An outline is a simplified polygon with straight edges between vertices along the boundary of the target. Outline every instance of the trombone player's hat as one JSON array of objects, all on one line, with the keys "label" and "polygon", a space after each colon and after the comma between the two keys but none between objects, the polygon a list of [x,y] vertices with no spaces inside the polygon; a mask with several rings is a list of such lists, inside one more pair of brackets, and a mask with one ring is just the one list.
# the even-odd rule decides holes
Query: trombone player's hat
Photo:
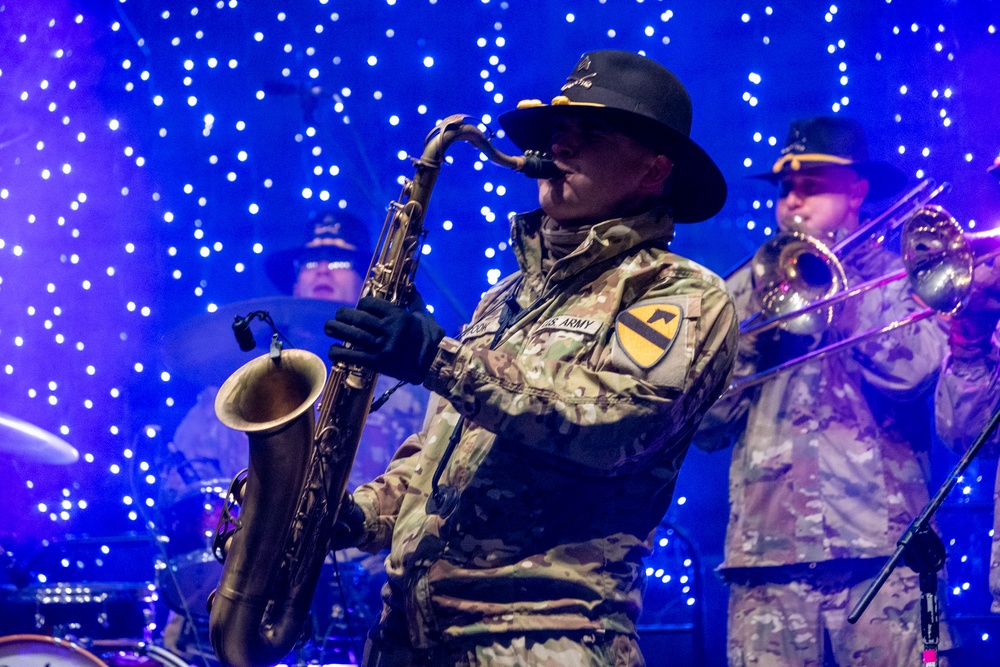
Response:
[{"label": "trombone player's hat", "polygon": [[627,51],[603,50],[584,54],[555,98],[547,105],[536,99],[519,102],[518,108],[500,115],[499,122],[513,142],[522,150],[548,151],[556,124],[567,116],[583,114],[602,120],[621,132],[667,156],[674,164],[666,201],[671,207],[676,222],[698,222],[714,216],[725,203],[727,188],[721,172],[704,150],[689,137],[692,120],[691,100],[684,86],[674,74],[651,59]]},{"label": "trombone player's hat", "polygon": [[907,178],[903,172],[888,162],[870,160],[867,140],[863,127],[856,121],[841,117],[820,116],[793,121],[780,157],[774,164],[770,172],[754,175],[755,178],[777,183],[788,174],[832,165],[849,167],[869,183],[868,199],[884,199],[898,193],[906,184]]}]

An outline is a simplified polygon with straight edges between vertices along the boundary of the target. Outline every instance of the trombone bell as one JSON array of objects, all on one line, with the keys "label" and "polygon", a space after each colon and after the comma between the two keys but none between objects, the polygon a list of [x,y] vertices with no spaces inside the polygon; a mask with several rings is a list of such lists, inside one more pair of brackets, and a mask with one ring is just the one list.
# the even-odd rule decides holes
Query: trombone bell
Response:
[{"label": "trombone bell", "polygon": [[[815,300],[815,305],[805,305],[802,314],[791,308],[782,316],[774,316],[768,321],[741,327],[741,336],[779,326],[789,329],[786,325],[801,320],[807,313],[821,310],[825,313],[833,304],[908,277],[911,291],[927,307],[900,320],[856,334],[730,384],[727,392],[741,391],[809,361],[824,358],[872,337],[883,335],[930,317],[936,313],[955,314],[965,306],[972,291],[974,266],[1000,254],[1000,230],[966,235],[955,219],[944,209],[938,206],[923,206],[904,222],[900,236],[901,251],[905,269],[872,279],[849,289]],[[788,276],[788,280],[773,280],[772,291],[779,291],[784,287],[802,282],[796,276],[809,272],[805,246],[789,240],[789,261],[796,266],[796,271],[779,270],[781,262],[773,260],[759,266],[762,281],[772,273],[777,276]],[[755,290],[758,284],[757,265],[755,261],[751,264]],[[772,248],[760,256],[779,255]],[[782,301],[791,302],[793,295],[782,295]],[[764,292],[761,302],[771,298],[770,292]],[[776,247],[781,236],[768,244]],[[826,265],[840,267],[840,263]],[[816,242],[822,250],[826,247]]]},{"label": "trombone bell", "polygon": [[953,314],[962,308],[971,290],[973,270],[976,258],[971,246],[956,220],[940,206],[924,206],[904,224],[900,239],[904,265],[913,291],[922,302],[939,313]]},{"label": "trombone bell", "polygon": [[833,307],[808,310],[807,305],[825,298],[846,288],[847,282],[842,265],[824,244],[799,232],[790,232],[772,240],[762,246],[751,262],[751,275],[754,293],[760,302],[761,312],[768,319],[802,311],[802,315],[782,321],[781,328],[796,334],[812,334],[821,332],[833,321]]}]

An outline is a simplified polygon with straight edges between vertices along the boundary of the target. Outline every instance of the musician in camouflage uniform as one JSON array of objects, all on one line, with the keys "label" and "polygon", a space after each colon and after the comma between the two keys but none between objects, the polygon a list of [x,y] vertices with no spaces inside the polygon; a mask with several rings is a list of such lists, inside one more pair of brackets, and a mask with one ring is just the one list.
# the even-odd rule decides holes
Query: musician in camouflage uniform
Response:
[{"label": "musician in camouflage uniform", "polygon": [[[948,338],[949,352],[945,360],[937,390],[937,429],[944,443],[960,453],[965,453],[983,429],[1000,401],[1000,354],[997,324],[1000,319],[1000,260],[992,259],[976,268],[973,277],[973,290],[965,308],[951,319]],[[993,598],[991,612],[1000,613],[1000,475],[998,473],[994,497],[995,503],[989,576],[989,588]],[[995,433],[980,452],[979,457],[996,457],[1000,451],[1000,435]]]},{"label": "musician in camouflage uniform", "polygon": [[[849,624],[846,617],[895,547],[899,537],[928,501],[928,454],[931,430],[926,404],[946,345],[940,325],[932,318],[893,333],[865,340],[844,351],[776,375],[758,385],[727,393],[707,415],[694,443],[709,450],[733,446],[729,485],[730,511],[722,573],[730,584],[728,657],[730,665],[864,665],[868,667],[921,664],[918,576],[906,567],[897,568],[856,625]],[[862,126],[846,118],[820,117],[793,122],[781,157],[764,178],[779,185],[777,219],[782,232],[799,232],[830,246],[859,227],[862,202],[891,196],[905,185],[905,176],[889,164],[870,160]],[[815,348],[921,311],[903,280],[849,303],[837,313],[827,331],[813,335],[770,333],[742,337],[734,379],[746,377]],[[898,255],[884,247],[867,245],[844,260],[848,284],[857,284],[901,267]],[[759,305],[752,296],[750,267],[743,267],[728,280],[741,320],[759,312]],[[942,649],[949,646],[946,628],[942,628]]]},{"label": "musician in camouflage uniform", "polygon": [[383,618],[370,636],[365,665],[491,665],[636,666],[644,664],[635,636],[644,577],[641,559],[651,550],[654,531],[669,505],[678,471],[697,423],[727,382],[737,345],[734,306],[719,277],[668,250],[675,222],[698,222],[716,213],[725,201],[725,183],[711,159],[690,139],[691,105],[684,87],[667,69],[644,57],[616,50],[584,54],[551,106],[533,100],[500,117],[502,126],[521,149],[550,149],[563,176],[538,182],[541,210],[513,217],[511,234],[520,269],[487,293],[460,337],[447,337],[424,311],[406,312],[377,300],[362,300],[357,310],[341,309],[327,332],[352,344],[354,349],[332,348],[331,356],[425,385],[443,398],[425,430],[405,440],[385,474],[354,492],[342,509],[344,536],[337,542],[375,551],[391,544]]}]

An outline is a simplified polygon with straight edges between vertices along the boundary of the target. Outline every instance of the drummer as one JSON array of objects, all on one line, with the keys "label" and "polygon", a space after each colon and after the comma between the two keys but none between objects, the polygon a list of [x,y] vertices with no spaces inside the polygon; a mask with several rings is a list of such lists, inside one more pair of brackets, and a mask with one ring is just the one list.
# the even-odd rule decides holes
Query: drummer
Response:
[{"label": "drummer", "polygon": [[356,302],[360,293],[363,276],[371,257],[371,251],[365,226],[359,220],[340,211],[326,211],[317,215],[313,228],[313,237],[303,246],[273,253],[265,261],[265,272],[275,285],[284,293],[298,297],[321,299],[342,302]]},{"label": "drummer", "polygon": [[[311,237],[304,245],[273,253],[265,259],[264,268],[268,277],[281,292],[295,298],[324,300],[341,303],[356,303],[372,253],[366,226],[358,219],[340,210],[324,210],[310,216]],[[248,464],[249,448],[246,433],[227,428],[216,418],[214,406],[219,387],[209,386],[200,392],[196,402],[177,427],[170,448],[172,453],[161,473],[161,506],[183,508],[178,500],[197,491],[206,481],[218,482],[222,488]],[[350,488],[376,477],[384,471],[398,443],[411,433],[420,431],[430,393],[421,386],[402,385],[380,409],[369,416],[351,474]],[[193,638],[180,636],[187,630],[180,615],[172,618],[164,632],[164,644],[182,655],[191,655]],[[381,559],[374,558],[362,564],[376,576],[381,575]],[[381,378],[376,387],[376,398],[394,385],[390,378]],[[210,653],[206,635],[198,639]]]},{"label": "drummer", "polygon": [[[312,237],[302,246],[276,252],[266,258],[264,266],[266,274],[280,291],[293,297],[326,300],[354,304],[359,296],[363,277],[371,258],[369,238],[364,224],[355,217],[341,211],[327,210],[311,215]],[[216,419],[214,405],[218,387],[210,386],[200,392],[197,401],[178,426],[171,447],[174,453],[163,473],[164,501],[169,504],[198,482],[220,479],[229,480],[248,464],[248,448],[246,434],[226,428]],[[419,430],[427,402],[427,391],[420,387],[404,384],[382,408],[372,414],[367,423],[364,442],[352,471],[352,483],[372,479],[383,471],[393,452],[393,444]],[[379,383],[376,396],[392,385],[386,380]]]}]

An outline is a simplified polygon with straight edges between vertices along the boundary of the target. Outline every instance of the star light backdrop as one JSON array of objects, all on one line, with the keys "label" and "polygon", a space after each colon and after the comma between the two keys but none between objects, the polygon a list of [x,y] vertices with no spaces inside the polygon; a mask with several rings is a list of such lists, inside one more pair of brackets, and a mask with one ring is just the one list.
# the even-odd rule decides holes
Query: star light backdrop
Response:
[{"label": "star light backdrop", "polygon": [[[799,1],[708,3],[612,0],[548,2],[423,0],[266,2],[37,0],[0,5],[0,372],[4,412],[57,434],[80,450],[81,462],[67,467],[15,462],[1,483],[4,497],[0,538],[28,549],[72,535],[118,536],[157,519],[158,472],[171,434],[201,388],[168,366],[161,351],[177,324],[235,301],[277,294],[261,268],[267,253],[300,245],[308,238],[308,213],[339,208],[369,222],[373,238],[427,132],[444,116],[466,112],[496,132],[498,115],[525,98],[550,99],[583,50],[612,47],[643,52],[670,67],[689,87],[696,111],[692,135],[717,161],[730,184],[729,202],[713,221],[679,228],[673,248],[723,273],[773,233],[773,191],[746,176],[768,170],[782,145],[790,118],[839,113],[861,120],[869,130],[873,156],[893,160],[915,181],[929,176],[955,184],[941,202],[966,226],[994,225],[1000,216],[1000,187],[985,172],[1000,146],[995,110],[1000,82],[1000,4],[985,1],[869,2],[845,6]],[[430,207],[418,285],[444,327],[455,333],[483,291],[516,266],[508,245],[508,214],[535,206],[535,184],[491,164],[466,144],[451,149]],[[957,612],[985,616],[987,556],[993,466],[988,461],[972,472],[943,531],[958,540],[950,546],[949,601]],[[690,527],[709,567],[719,562],[724,525],[727,457],[692,453],[671,518]],[[717,634],[724,610],[721,587],[708,575],[706,609]],[[992,618],[968,621],[965,634],[988,644]],[[515,148],[497,132],[496,146],[511,153]]]}]

